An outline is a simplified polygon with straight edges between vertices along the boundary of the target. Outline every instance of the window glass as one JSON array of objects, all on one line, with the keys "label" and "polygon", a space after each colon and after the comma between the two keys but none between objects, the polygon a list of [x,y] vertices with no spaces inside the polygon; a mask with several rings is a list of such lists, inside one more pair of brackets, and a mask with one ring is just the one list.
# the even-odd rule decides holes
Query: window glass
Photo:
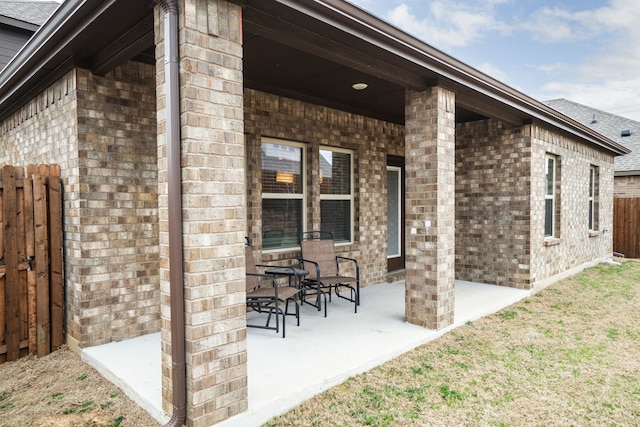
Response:
[{"label": "window glass", "polygon": [[302,231],[302,200],[280,199],[270,199],[264,198],[262,206],[263,228],[263,249],[269,249],[293,247],[298,246],[298,241],[299,235]]},{"label": "window glass", "polygon": [[303,230],[304,184],[303,180],[304,154],[304,147],[300,144],[290,143],[274,140],[264,139],[261,146],[262,164],[262,227],[263,249],[272,249],[296,247],[298,243],[298,236]]},{"label": "window glass", "polygon": [[321,230],[333,232],[335,242],[350,242],[352,238],[352,227],[353,193],[352,189],[353,175],[352,161],[353,157],[352,153],[346,150],[323,148],[320,152],[320,167],[321,225]]},{"label": "window glass", "polygon": [[302,193],[302,147],[282,144],[268,143],[262,142],[262,179],[263,193],[277,193],[281,194]]},{"label": "window glass", "polygon": [[547,157],[546,178],[546,195],[548,196],[554,194],[555,180],[555,159],[551,158],[552,157]]},{"label": "window glass", "polygon": [[545,202],[545,211],[544,234],[547,237],[554,235],[555,219],[555,190],[556,184],[555,177],[556,173],[555,168],[555,157],[551,156],[547,156],[546,161],[546,179]]},{"label": "window glass", "polygon": [[589,230],[593,231],[598,229],[598,186],[599,174],[597,166],[591,166],[589,173],[589,183],[588,206],[588,224]]},{"label": "window glass", "polygon": [[351,153],[336,152],[327,150],[320,150],[320,190],[321,194],[343,195],[349,195],[351,192]]},{"label": "window glass", "polygon": [[402,212],[401,214],[402,203],[401,199],[402,195],[401,188],[401,168],[397,167],[387,166],[387,224],[388,244],[387,257],[397,257],[401,255],[402,232],[401,226]]},{"label": "window glass", "polygon": [[349,200],[321,200],[321,215],[322,231],[333,231],[334,240],[337,242],[347,242],[351,240],[351,207],[350,209],[351,203]]}]

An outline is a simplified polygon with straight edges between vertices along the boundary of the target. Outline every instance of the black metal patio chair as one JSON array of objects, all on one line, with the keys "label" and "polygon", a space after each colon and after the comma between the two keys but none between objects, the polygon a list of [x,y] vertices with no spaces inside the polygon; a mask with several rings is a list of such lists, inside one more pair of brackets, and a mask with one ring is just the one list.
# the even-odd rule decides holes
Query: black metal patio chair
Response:
[{"label": "black metal patio chair", "polygon": [[[298,327],[300,323],[299,296],[300,290],[293,286],[280,286],[274,275],[265,274],[258,271],[258,266],[255,262],[253,251],[249,238],[247,238],[247,242],[245,246],[246,270],[246,304],[247,308],[259,313],[267,313],[267,318],[265,324],[250,324],[247,321],[247,327],[267,329],[274,329],[278,334],[280,327],[280,316],[282,319],[282,336],[285,337],[286,316],[289,315],[288,310],[290,301],[295,304],[295,313]],[[275,326],[271,326],[272,315],[275,315]],[[288,267],[278,267],[278,269],[285,269]],[[270,266],[260,265],[264,268]],[[280,307],[284,304],[284,310]]]},{"label": "black metal patio chair", "polygon": [[[330,302],[333,291],[337,296],[354,303],[354,310],[357,314],[357,309],[360,304],[360,281],[359,274],[360,270],[358,261],[354,259],[336,255],[333,233],[320,231],[301,232],[300,237],[301,256],[300,261],[301,267],[310,273],[301,280],[302,288],[302,303],[307,302],[306,297],[308,293],[315,295],[315,303],[311,303],[321,312],[322,299],[324,303],[325,318],[327,315],[327,295]],[[341,263],[350,263],[355,274],[349,275],[339,273]],[[349,297],[340,293],[345,289],[349,289]]]}]

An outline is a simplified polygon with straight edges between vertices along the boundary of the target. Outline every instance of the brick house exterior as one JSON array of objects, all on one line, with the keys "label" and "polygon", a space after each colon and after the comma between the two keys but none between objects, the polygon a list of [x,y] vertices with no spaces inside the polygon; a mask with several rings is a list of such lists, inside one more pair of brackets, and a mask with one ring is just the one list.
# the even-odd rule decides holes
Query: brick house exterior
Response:
[{"label": "brick house exterior", "polygon": [[614,158],[614,195],[613,248],[616,254],[632,258],[640,256],[640,229],[638,229],[638,212],[637,207],[640,200],[640,122],[564,99],[545,101],[550,106],[608,137],[629,149],[630,153]]},{"label": "brick house exterior", "polygon": [[[304,226],[311,231],[322,224],[320,151],[324,146],[348,151],[353,160],[353,237],[338,250],[362,261],[362,287],[380,283],[387,277],[387,156],[405,158],[406,320],[435,330],[452,324],[454,317],[454,278],[531,290],[612,255],[611,235],[614,157],[627,151],[614,142],[474,70],[460,72],[462,65],[441,53],[435,53],[448,64],[447,76],[433,77],[444,70],[414,65],[410,75],[391,76],[403,61],[425,59],[434,49],[402,33],[401,39],[421,49],[416,58],[406,52],[400,62],[392,53],[398,30],[339,0],[316,2],[314,12],[276,1],[178,1],[180,141],[182,254],[187,398],[185,419],[190,426],[212,425],[247,409],[247,357],[244,294],[244,235],[250,235],[259,249],[263,242],[263,190],[261,145],[266,137],[304,146],[306,192]],[[38,37],[23,51],[25,58],[0,75],[0,162],[10,164],[59,163],[63,178],[68,344],[76,349],[162,331],[163,403],[169,414],[174,395],[171,324],[170,178],[168,64],[162,52],[168,36],[163,21],[169,12],[159,7],[148,9],[146,2],[121,2],[101,12],[91,1],[75,10],[76,1],[67,0],[56,12],[45,30],[68,34],[82,21],[88,30],[75,36],[102,40],[104,25],[125,16],[134,30],[121,33],[151,43],[152,61],[138,50],[117,56],[118,37],[96,52],[78,41],[74,51],[88,49],[82,66],[61,59],[70,46],[38,46]],[[378,46],[368,54],[384,63],[377,74],[401,89],[399,120],[384,114],[347,108],[334,102],[252,83],[251,52],[247,32],[270,14],[289,17],[287,24],[333,26],[344,18],[359,40]],[[288,263],[298,255],[297,249],[263,251],[262,260]],[[588,223],[589,171],[597,170],[597,193],[591,196],[595,223]],[[358,23],[363,20],[383,30],[385,37],[368,39]],[[29,71],[40,58],[49,77],[37,82]],[[350,41],[338,30],[330,36],[346,46]],[[332,14],[335,7],[345,12],[340,18]],[[60,54],[44,57],[44,48]]]},{"label": "brick house exterior", "polygon": [[160,326],[159,299],[158,195],[156,125],[155,69],[151,66],[130,61],[102,78],[78,67],[67,73],[2,122],[0,129],[4,164],[55,163],[61,166],[64,188],[65,265],[67,310],[67,341],[70,346],[104,343],[158,331]]}]

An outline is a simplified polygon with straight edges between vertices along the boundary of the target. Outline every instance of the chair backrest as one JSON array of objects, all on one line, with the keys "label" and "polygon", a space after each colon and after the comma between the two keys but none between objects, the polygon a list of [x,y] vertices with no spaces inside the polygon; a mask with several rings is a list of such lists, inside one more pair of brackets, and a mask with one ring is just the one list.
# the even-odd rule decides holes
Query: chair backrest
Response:
[{"label": "chair backrest", "polygon": [[246,274],[247,272],[246,281],[246,290],[249,291],[254,289],[260,286],[260,282],[259,277],[253,276],[248,275],[251,274],[256,274],[258,273],[252,248],[248,243],[245,247],[245,252]]},{"label": "chair backrest", "polygon": [[[335,251],[334,242],[333,240],[325,240],[316,239],[312,240],[300,240],[302,258],[319,264],[321,276],[334,276],[338,274]],[[316,278],[316,270],[314,265],[309,263],[304,263],[303,268],[309,272],[309,278]]]}]

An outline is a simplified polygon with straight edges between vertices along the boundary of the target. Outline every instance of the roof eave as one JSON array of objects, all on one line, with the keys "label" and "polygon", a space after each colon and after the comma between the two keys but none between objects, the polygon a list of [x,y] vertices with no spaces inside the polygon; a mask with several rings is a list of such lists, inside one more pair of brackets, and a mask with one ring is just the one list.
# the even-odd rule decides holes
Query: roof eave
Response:
[{"label": "roof eave", "polygon": [[623,146],[601,135],[587,127],[559,113],[554,109],[454,58],[358,7],[342,0],[276,0],[287,6],[326,22],[332,20],[331,24],[344,31],[362,38],[404,59],[431,70],[447,79],[470,88],[507,106],[518,110],[533,119],[537,119],[550,124],[617,155],[626,154],[630,151]]},{"label": "roof eave", "polygon": [[624,171],[616,171],[614,172],[614,176],[621,176],[619,177],[626,176],[640,176],[640,170],[626,170]]},{"label": "roof eave", "polygon": [[4,118],[8,112],[13,111],[14,104],[21,99],[20,95],[27,85],[32,82],[35,75],[45,69],[53,73],[61,67],[72,63],[72,58],[58,58],[57,64],[52,65],[52,59],[58,54],[99,15],[113,4],[116,0],[103,1],[99,0],[67,0],[62,3],[0,72],[0,119]]},{"label": "roof eave", "polygon": [[0,15],[0,24],[1,24],[17,28],[23,30],[34,32],[40,27],[36,24],[13,18],[8,16]]}]

